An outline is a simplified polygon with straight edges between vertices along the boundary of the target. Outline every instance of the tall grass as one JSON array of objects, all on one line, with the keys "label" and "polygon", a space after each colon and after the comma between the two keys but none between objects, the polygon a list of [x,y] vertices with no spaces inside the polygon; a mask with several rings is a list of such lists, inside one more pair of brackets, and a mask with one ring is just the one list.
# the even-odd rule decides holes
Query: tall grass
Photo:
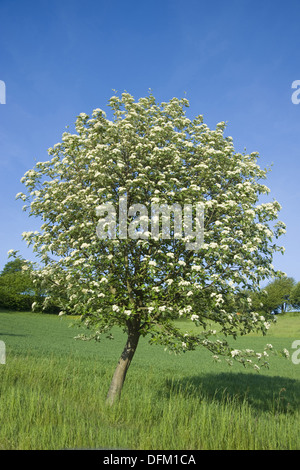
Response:
[{"label": "tall grass", "polygon": [[[150,347],[143,341],[128,374],[120,402],[111,407],[105,406],[105,398],[118,354],[114,343],[107,341],[99,345],[84,342],[76,343],[76,349],[70,351],[68,339],[74,337],[74,332],[68,328],[68,322],[62,322],[56,317],[27,315],[22,337],[17,327],[25,319],[20,314],[0,315],[0,325],[6,326],[7,364],[0,366],[0,449],[61,449],[112,448],[153,450],[238,449],[299,449],[300,388],[299,373],[296,365],[278,367],[261,375],[242,370],[231,370],[217,363],[215,370],[203,352],[194,352],[181,358],[175,358],[164,353],[162,348]],[[122,344],[123,336],[115,338],[118,346]],[[63,345],[59,340],[60,336],[65,338]],[[45,334],[43,343],[39,334]],[[265,341],[255,337],[256,341]]]}]

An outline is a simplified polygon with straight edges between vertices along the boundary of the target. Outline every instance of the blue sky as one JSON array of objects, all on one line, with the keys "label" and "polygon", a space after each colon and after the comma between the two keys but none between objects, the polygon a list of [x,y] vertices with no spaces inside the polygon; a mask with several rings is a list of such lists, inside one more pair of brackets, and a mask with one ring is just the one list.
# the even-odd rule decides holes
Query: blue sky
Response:
[{"label": "blue sky", "polygon": [[0,104],[0,191],[1,197],[0,270],[6,264],[8,250],[17,249],[25,258],[34,259],[21,235],[23,231],[37,229],[41,224],[22,211],[22,202],[15,200],[15,194],[24,189],[19,179],[38,161],[48,160],[47,149],[60,141],[66,126],[73,124],[78,114],[82,112],[90,113],[97,107],[105,109],[109,98],[117,90],[120,94],[125,90],[137,98],[147,95],[150,88],[158,100],[165,101],[175,96],[180,97],[186,96],[190,103],[188,117],[202,114],[206,123],[213,129],[220,120],[228,123],[226,134],[232,136],[237,151],[259,151],[261,167],[273,166],[266,183],[271,188],[271,198],[277,199],[283,207],[279,217],[287,224],[287,234],[280,239],[286,250],[285,254],[274,257],[274,266],[300,281],[299,249],[298,244],[300,227],[299,214],[300,106],[292,103],[292,82],[300,79],[299,45],[300,35],[299,21],[300,1],[234,0],[209,2],[200,0],[121,1],[35,0],[0,0],[0,79],[6,83],[6,104]]}]

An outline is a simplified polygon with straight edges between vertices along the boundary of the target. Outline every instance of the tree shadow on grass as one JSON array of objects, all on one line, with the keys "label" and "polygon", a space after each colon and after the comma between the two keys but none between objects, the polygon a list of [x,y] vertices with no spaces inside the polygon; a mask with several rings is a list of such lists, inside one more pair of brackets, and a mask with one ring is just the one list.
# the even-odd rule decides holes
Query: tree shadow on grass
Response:
[{"label": "tree shadow on grass", "polygon": [[15,337],[27,337],[30,335],[26,334],[19,334],[9,333],[3,332],[5,333],[0,333],[0,340],[2,336],[3,337],[8,336]]},{"label": "tree shadow on grass", "polygon": [[296,380],[279,376],[270,377],[248,373],[222,373],[216,374],[212,373],[199,376],[193,376],[180,379],[166,379],[166,385],[165,392],[169,398],[177,393],[186,398],[192,398],[199,397],[199,401],[206,400],[222,403],[228,403],[233,402],[240,405],[247,403],[251,408],[261,412],[284,413],[293,413],[300,410],[300,380]]}]

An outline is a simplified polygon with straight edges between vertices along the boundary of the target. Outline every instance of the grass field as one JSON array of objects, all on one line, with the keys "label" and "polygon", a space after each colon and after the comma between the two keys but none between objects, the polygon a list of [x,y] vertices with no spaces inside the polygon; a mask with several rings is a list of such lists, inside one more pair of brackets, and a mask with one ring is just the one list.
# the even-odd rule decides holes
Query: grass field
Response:
[{"label": "grass field", "polygon": [[[103,339],[100,343],[78,341],[73,338],[82,330],[71,326],[72,318],[49,315],[0,311],[0,338],[6,344],[6,364],[0,364],[0,449],[36,449],[117,448],[138,450],[257,449],[300,449],[300,365],[279,357],[270,358],[270,368],[257,373],[237,364],[231,368],[225,363],[214,363],[206,350],[199,350],[176,357],[167,353],[159,346],[150,346],[143,337],[128,373],[120,402],[112,407],[105,406],[105,399],[112,374],[125,342],[123,332],[116,330],[114,340]],[[267,337],[245,336],[236,341],[236,347],[262,350],[266,343],[271,343],[278,349],[286,348],[292,353],[291,346],[294,340],[300,340],[300,314],[287,314],[278,318],[278,325],[272,326]]]}]

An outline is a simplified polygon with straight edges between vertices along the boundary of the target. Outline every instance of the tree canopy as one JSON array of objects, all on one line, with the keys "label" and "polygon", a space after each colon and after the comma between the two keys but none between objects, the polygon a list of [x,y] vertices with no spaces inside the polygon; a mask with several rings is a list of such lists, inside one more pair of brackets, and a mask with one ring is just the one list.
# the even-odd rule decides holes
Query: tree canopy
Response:
[{"label": "tree canopy", "polygon": [[0,306],[5,308],[17,310],[30,310],[33,302],[35,299],[35,293],[32,279],[30,273],[32,268],[31,264],[19,258],[17,258],[12,261],[7,262],[0,275]]},{"label": "tree canopy", "polygon": [[[261,291],[249,294],[252,300],[252,304],[255,309],[263,313],[271,313],[275,314],[284,313],[293,308],[297,308],[297,302],[296,298],[297,294],[296,285],[297,287],[296,281],[291,277],[287,277],[287,275],[273,279]],[[294,291],[294,297],[292,294]]]},{"label": "tree canopy", "polygon": [[291,304],[293,308],[300,309],[300,281],[293,286],[293,287],[290,293],[290,298],[289,296],[290,304]]},{"label": "tree canopy", "polygon": [[36,268],[34,263],[25,260],[21,257],[17,256],[18,251],[10,250],[9,252],[9,256],[15,256],[15,259],[6,263],[0,275],[0,306],[11,310],[30,311],[34,307],[38,310],[43,310],[47,313],[58,313],[58,309],[55,302],[57,300],[52,297],[51,302],[44,302],[47,298],[47,291],[34,281],[34,272]]},{"label": "tree canopy", "polygon": [[29,269],[28,263],[27,263],[23,260],[19,258],[17,258],[15,259],[7,262],[4,267],[0,274],[2,276],[8,274],[19,272],[23,271],[23,267],[27,266]]},{"label": "tree canopy", "polygon": [[[28,194],[20,193],[16,196],[26,202],[25,210],[44,221],[39,231],[22,233],[24,238],[42,260],[44,267],[35,274],[35,280],[48,288],[48,302],[52,295],[60,297],[61,313],[79,314],[85,326],[92,329],[92,336],[97,339],[117,324],[129,335],[110,390],[111,401],[119,393],[140,336],[148,335],[150,342],[159,342],[175,352],[190,350],[202,345],[210,350],[216,358],[223,355],[257,367],[255,351],[239,351],[229,346],[226,337],[256,331],[265,334],[269,326],[268,319],[253,310],[239,318],[232,310],[232,298],[246,289],[257,290],[262,280],[278,274],[272,264],[273,253],[283,249],[274,242],[285,230],[284,223],[277,221],[280,205],[276,200],[261,204],[259,196],[269,194],[269,189],[263,182],[268,172],[258,165],[258,153],[243,154],[235,151],[232,138],[224,136],[225,122],[220,122],[213,131],[204,123],[201,114],[190,120],[185,113],[190,103],[185,99],[174,98],[167,102],[158,103],[152,94],[136,101],[128,92],[112,97],[109,101],[110,120],[102,109],[95,109],[90,117],[82,112],[76,119],[75,132],[64,132],[60,143],[49,149],[50,160],[37,163],[21,180],[26,186]],[[204,238],[198,249],[188,249],[187,244],[196,239],[197,204],[204,208]],[[198,333],[183,331],[176,320],[187,318],[199,327]],[[190,211],[180,229],[174,211],[186,208]],[[163,231],[165,208],[172,212],[169,236]],[[113,216],[105,226],[105,214],[114,208]],[[159,213],[152,217],[151,206],[156,204]],[[242,298],[244,304],[251,305],[251,297]],[[102,237],[98,225],[102,222]]]},{"label": "tree canopy", "polygon": [[282,313],[286,312],[290,304],[290,295],[293,288],[295,284],[295,280],[290,277],[284,276],[269,283],[264,290],[267,294],[264,299],[263,302],[265,310],[276,313]]}]

